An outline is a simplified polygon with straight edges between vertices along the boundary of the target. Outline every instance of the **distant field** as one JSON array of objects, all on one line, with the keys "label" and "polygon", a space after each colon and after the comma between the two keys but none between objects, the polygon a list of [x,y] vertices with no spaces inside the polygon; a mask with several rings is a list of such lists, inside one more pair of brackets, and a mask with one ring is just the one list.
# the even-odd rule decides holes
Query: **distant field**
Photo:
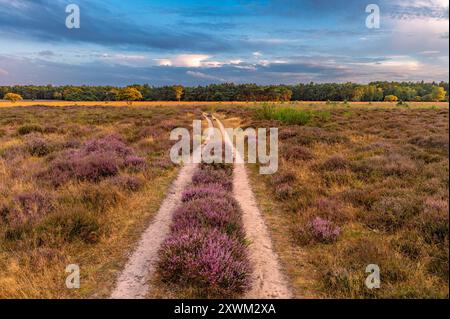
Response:
[{"label": "distant field", "polygon": [[[127,102],[121,101],[85,101],[79,102],[71,101],[37,100],[26,100],[14,103],[10,102],[11,101],[0,100],[0,107],[34,106],[36,105],[47,106],[116,106],[114,107],[128,106]],[[352,106],[361,107],[369,107],[373,108],[380,107],[398,107],[396,102],[349,102],[347,105],[342,102],[333,102],[329,103],[321,101],[297,101],[295,102],[268,102],[286,106],[290,105],[297,106],[314,107],[318,106],[337,107],[341,106],[342,107]],[[140,101],[138,102],[133,102],[132,105],[137,106],[157,106],[161,105],[174,106],[178,105],[183,106],[190,106],[194,105],[199,106],[222,105],[259,105],[263,102],[188,102],[166,101]],[[445,102],[407,102],[407,106],[414,108],[424,108],[431,107],[448,108],[449,103]]]}]

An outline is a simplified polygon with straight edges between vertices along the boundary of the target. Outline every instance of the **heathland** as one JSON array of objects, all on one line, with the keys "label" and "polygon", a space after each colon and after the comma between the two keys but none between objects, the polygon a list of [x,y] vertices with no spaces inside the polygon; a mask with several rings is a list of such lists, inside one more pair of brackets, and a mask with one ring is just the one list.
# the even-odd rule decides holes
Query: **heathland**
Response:
[{"label": "heathland", "polygon": [[[214,113],[229,127],[279,127],[280,169],[275,175],[261,176],[256,165],[247,166],[253,190],[283,272],[295,297],[382,298],[448,298],[448,176],[449,172],[448,103],[412,102],[400,104],[389,102],[351,103],[346,102],[240,103],[133,102],[133,106],[124,102],[20,101],[0,104],[0,149],[0,297],[38,298],[105,297],[110,295],[117,277],[145,227],[151,222],[179,170],[170,160],[170,131],[176,127],[190,128],[194,119],[201,119],[202,112]],[[183,205],[174,212],[172,232],[161,250],[158,277],[154,279],[160,290],[149,296],[173,297],[174,291],[184,296],[239,296],[249,287],[248,274],[251,270],[245,251],[248,244],[242,231],[240,212],[230,194],[231,172],[228,167],[202,167],[183,196]],[[82,284],[80,289],[65,288],[66,265],[81,264]],[[368,264],[377,264],[381,272],[381,289],[371,289],[364,286]],[[205,273],[202,268],[212,263],[227,271]],[[182,253],[190,258],[191,264],[176,263]],[[224,256],[231,262],[224,266],[219,260]],[[203,186],[220,180],[225,185]],[[214,280],[216,286],[208,285],[204,280]],[[169,294],[166,287],[178,287]],[[205,249],[186,250],[198,246]],[[201,232],[191,233],[193,227]]]}]

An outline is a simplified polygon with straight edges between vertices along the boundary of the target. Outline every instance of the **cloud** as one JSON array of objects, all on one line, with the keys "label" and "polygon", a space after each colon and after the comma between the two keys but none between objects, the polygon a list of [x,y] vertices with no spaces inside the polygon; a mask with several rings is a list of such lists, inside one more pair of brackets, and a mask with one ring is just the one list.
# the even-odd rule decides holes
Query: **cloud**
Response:
[{"label": "cloud", "polygon": [[41,56],[46,57],[50,57],[55,56],[55,53],[53,51],[47,50],[42,51],[38,52],[38,55]]},{"label": "cloud", "polygon": [[154,59],[156,60],[158,65],[163,66],[186,67],[200,67],[205,65],[209,62],[205,62],[205,60],[209,59],[211,57],[209,55],[199,54],[183,54],[176,56],[168,58],[156,59]]},{"label": "cloud", "polygon": [[11,2],[3,0],[0,4],[0,27],[1,33],[16,38],[33,39],[41,41],[60,42],[78,42],[91,43],[109,46],[125,46],[129,45],[142,48],[149,48],[163,50],[176,50],[185,49],[188,45],[191,50],[198,50],[207,49],[212,52],[230,50],[230,44],[205,32],[195,31],[184,31],[180,29],[172,29],[156,25],[144,25],[124,20],[117,21],[114,17],[115,10],[114,6],[108,6],[107,2],[103,1],[94,2],[80,0],[81,20],[81,29],[66,29],[65,24],[66,15],[65,10],[66,1],[57,0],[16,0]]},{"label": "cloud", "polygon": [[0,76],[5,76],[9,74],[7,71],[1,68],[0,69]]},{"label": "cloud", "polygon": [[186,74],[196,78],[198,78],[212,80],[224,82],[226,82],[227,81],[223,79],[218,77],[206,74],[202,72],[188,71],[187,70]]}]

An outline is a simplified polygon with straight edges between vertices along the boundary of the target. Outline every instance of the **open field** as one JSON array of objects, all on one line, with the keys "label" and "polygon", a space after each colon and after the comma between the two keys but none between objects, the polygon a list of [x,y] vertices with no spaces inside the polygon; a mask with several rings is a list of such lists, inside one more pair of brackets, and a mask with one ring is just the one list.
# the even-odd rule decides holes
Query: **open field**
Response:
[{"label": "open field", "polygon": [[[256,165],[247,165],[251,186],[287,283],[295,298],[448,298],[448,176],[449,170],[448,103],[410,103],[406,106],[384,103],[325,103],[307,102],[271,104],[263,103],[218,103],[134,102],[132,106],[121,103],[84,102],[80,104],[33,101],[9,105],[0,101],[0,298],[98,298],[110,296],[118,276],[146,227],[151,223],[179,170],[168,158],[170,147],[169,132],[176,127],[191,128],[193,119],[201,119],[203,111],[213,112],[229,127],[279,127],[280,167],[276,174],[265,176],[259,174]],[[250,288],[248,254],[252,246],[243,231],[247,226],[231,192],[239,178],[233,178],[229,167],[202,167],[183,194],[182,205],[174,212],[170,235],[161,247],[157,275],[151,280],[155,290],[148,293],[147,297],[243,297]],[[82,289],[65,289],[66,265],[74,263],[81,266]],[[368,290],[365,286],[365,267],[370,264],[379,265],[381,273],[381,289]],[[204,265],[220,265],[219,271],[202,272]],[[228,256],[233,263],[223,265],[219,256]],[[189,268],[179,261],[180,254],[190,261]],[[27,106],[23,103],[37,103],[41,106]]]},{"label": "open field", "polygon": [[[272,234],[274,244],[297,298],[439,298],[448,297],[448,180],[449,168],[448,109],[422,109],[350,108],[329,109],[329,117],[322,120],[315,118],[305,125],[290,125],[282,121],[259,119],[260,109],[218,109],[229,122],[229,126],[258,127],[279,127],[280,151],[280,169],[275,175],[260,176],[255,166],[251,171],[254,189]],[[381,273],[381,288],[372,290],[365,288],[366,268],[370,264],[379,265]]]},{"label": "open field", "polygon": [[[0,298],[29,298],[108,297],[117,275],[144,228],[158,209],[170,183],[179,169],[172,165],[167,152],[170,148],[169,131],[176,126],[190,127],[193,118],[198,118],[198,110],[184,107],[144,108],[67,107],[55,108],[38,106],[30,107],[4,108],[0,110]],[[68,264],[78,264],[81,269],[81,289],[66,289],[64,283],[67,275],[65,269]]]}]

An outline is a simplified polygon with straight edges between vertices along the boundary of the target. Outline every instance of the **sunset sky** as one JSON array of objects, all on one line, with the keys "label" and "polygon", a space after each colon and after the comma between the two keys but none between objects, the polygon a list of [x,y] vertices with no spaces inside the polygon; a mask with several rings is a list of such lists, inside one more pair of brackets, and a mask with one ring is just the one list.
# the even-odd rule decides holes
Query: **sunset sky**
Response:
[{"label": "sunset sky", "polygon": [[[228,0],[216,1],[180,0],[163,1],[155,0],[137,0],[131,1],[105,0],[0,0],[0,85],[23,84],[52,84],[125,85],[134,83],[199,85],[227,82],[268,84],[308,82],[367,82],[379,80],[402,80],[449,81],[449,9],[447,0],[384,0],[375,2],[359,0],[336,1],[318,0],[266,0],[262,1]],[[81,12],[81,29],[66,29],[65,22],[67,15],[64,8],[71,3],[79,4]],[[381,28],[369,30],[365,24],[366,16],[365,7],[372,2],[378,4],[381,11]]]}]

